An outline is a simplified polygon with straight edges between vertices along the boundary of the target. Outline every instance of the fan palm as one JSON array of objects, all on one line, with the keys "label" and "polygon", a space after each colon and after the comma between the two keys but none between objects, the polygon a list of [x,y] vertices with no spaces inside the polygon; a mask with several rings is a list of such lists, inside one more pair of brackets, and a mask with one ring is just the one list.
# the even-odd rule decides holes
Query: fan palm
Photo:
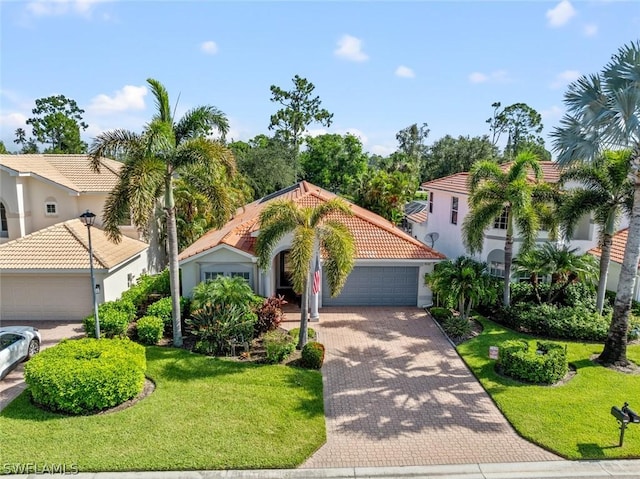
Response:
[{"label": "fan palm", "polygon": [[620,48],[600,73],[582,77],[570,84],[564,98],[567,112],[552,133],[554,150],[558,153],[558,161],[564,165],[576,162],[594,162],[604,150],[631,149],[631,154],[629,158],[630,178],[633,185],[633,200],[629,226],[628,240],[626,245],[615,299],[613,316],[604,347],[598,359],[605,364],[628,365],[626,353],[629,316],[640,256],[640,40]]},{"label": "fan palm", "polygon": [[184,173],[199,181],[200,190],[211,202],[216,213],[214,224],[222,226],[234,209],[228,187],[235,173],[235,163],[231,152],[222,144],[207,137],[214,129],[224,135],[228,130],[228,122],[223,113],[211,106],[195,107],[176,122],[171,114],[168,94],[164,86],[156,80],[148,78],[147,82],[155,98],[157,111],[141,134],[119,129],[99,134],[90,149],[90,158],[93,168],[99,170],[101,157],[108,156],[123,158],[124,162],[117,185],[110,193],[104,207],[103,222],[106,234],[113,242],[119,242],[122,236],[119,227],[129,215],[133,224],[143,230],[154,217],[154,211],[157,201],[161,201],[165,220],[172,302],[173,330],[173,344],[178,347],[182,345],[182,333],[180,313],[178,258],[178,244],[173,183],[176,177]]},{"label": "fan palm", "polygon": [[631,212],[633,197],[633,185],[629,178],[630,168],[629,151],[608,151],[599,156],[593,164],[577,164],[566,170],[561,175],[561,183],[577,180],[582,186],[570,189],[563,197],[559,212],[565,236],[570,241],[577,223],[585,214],[593,214],[595,221],[599,226],[599,244],[601,251],[599,267],[599,278],[596,305],[597,311],[601,314],[604,303],[611,252],[612,239],[620,216],[624,211],[628,216]]},{"label": "fan palm", "polygon": [[[505,261],[504,295],[503,300],[506,307],[510,305],[510,289],[514,234],[517,229],[522,239],[520,251],[526,251],[533,246],[542,222],[535,203],[547,203],[552,197],[554,192],[550,186],[542,181],[542,171],[536,156],[529,152],[520,152],[509,168],[505,170],[492,161],[480,161],[472,167],[469,178],[470,193],[469,198],[470,210],[463,223],[463,239],[470,253],[482,252],[484,239],[484,231],[494,225],[494,220],[506,212],[506,227],[504,253]],[[533,180],[528,176],[533,172]]]},{"label": "fan palm", "polygon": [[311,264],[313,258],[319,249],[323,251],[325,256],[323,265],[331,295],[335,296],[340,292],[354,264],[355,252],[354,238],[348,228],[338,219],[340,215],[352,215],[350,208],[342,199],[335,198],[314,207],[301,207],[291,200],[275,200],[268,204],[260,214],[260,230],[256,244],[259,266],[263,269],[268,269],[271,263],[271,255],[278,242],[289,232],[293,235],[290,253],[290,259],[292,268],[291,277],[293,290],[302,297],[299,340],[297,348],[301,349],[307,343],[309,291]]}]

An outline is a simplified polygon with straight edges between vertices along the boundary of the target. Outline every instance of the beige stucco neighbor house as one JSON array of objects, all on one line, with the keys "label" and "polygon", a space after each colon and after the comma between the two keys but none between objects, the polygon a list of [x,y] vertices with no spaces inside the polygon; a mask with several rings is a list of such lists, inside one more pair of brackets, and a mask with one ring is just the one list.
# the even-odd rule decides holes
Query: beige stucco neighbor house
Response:
[{"label": "beige stucco neighbor house", "polygon": [[87,230],[78,217],[88,209],[97,215],[95,225],[91,230],[96,282],[100,288],[97,298],[99,303],[115,299],[148,268],[148,245],[138,240],[138,232],[132,226],[122,225],[123,239],[118,245],[108,241],[100,228],[103,208],[109,193],[116,184],[121,163],[103,158],[100,173],[91,170],[87,155],[0,155],[0,320],[79,320],[92,312],[92,299]]},{"label": "beige stucco neighbor house", "polygon": [[[349,203],[353,216],[338,215],[354,236],[356,244],[356,255],[355,266],[348,278],[341,294],[334,298],[330,296],[324,275],[319,293],[310,295],[312,318],[317,315],[318,307],[335,306],[392,305],[421,306],[431,304],[432,294],[423,279],[425,273],[432,271],[434,264],[444,259],[444,255],[420,242],[385,219],[365,209]],[[198,283],[220,276],[243,276],[258,295],[291,294],[291,285],[288,279],[288,256],[291,245],[291,235],[285,236],[274,249],[269,268],[265,271],[258,269],[255,248],[256,239],[260,232],[259,216],[265,205],[276,199],[290,199],[302,206],[316,206],[337,196],[307,182],[303,181],[245,206],[223,228],[207,233],[179,255],[183,294],[189,296]]]}]

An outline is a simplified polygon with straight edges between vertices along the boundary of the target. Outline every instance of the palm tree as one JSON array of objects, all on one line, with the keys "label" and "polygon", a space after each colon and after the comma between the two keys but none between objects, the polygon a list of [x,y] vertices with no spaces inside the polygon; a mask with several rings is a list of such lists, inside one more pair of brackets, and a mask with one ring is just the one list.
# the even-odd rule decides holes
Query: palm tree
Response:
[{"label": "palm tree", "polygon": [[545,243],[537,250],[542,263],[549,265],[552,272],[551,277],[552,284],[560,285],[552,295],[550,290],[549,302],[555,302],[570,284],[576,281],[591,283],[595,282],[595,278],[597,274],[597,269],[595,257],[589,254],[577,254],[578,248],[571,248],[566,245],[559,247],[555,244]]},{"label": "palm tree", "polygon": [[301,207],[291,200],[275,200],[267,205],[260,215],[260,230],[256,244],[259,266],[265,270],[269,268],[273,249],[286,233],[292,233],[293,237],[290,252],[290,258],[292,265],[292,273],[291,277],[293,290],[302,297],[299,340],[297,347],[301,350],[307,341],[308,306],[309,300],[308,295],[312,260],[320,249],[324,252],[325,258],[323,265],[331,295],[338,295],[354,265],[355,253],[354,238],[348,229],[335,215],[352,215],[350,208],[342,199],[335,198],[314,207]]},{"label": "palm tree", "polygon": [[633,201],[627,241],[615,299],[613,316],[604,347],[598,359],[605,365],[628,365],[626,353],[629,316],[640,255],[640,40],[621,47],[600,73],[582,77],[570,84],[564,98],[567,112],[552,133],[554,149],[558,154],[559,163],[565,165],[575,162],[593,162],[604,150],[632,149],[629,161],[633,191]]},{"label": "palm tree", "polygon": [[[476,163],[471,170],[469,178],[470,193],[469,198],[470,210],[463,223],[463,239],[470,253],[478,253],[482,251],[484,239],[484,230],[493,226],[496,219],[506,213],[506,228],[504,252],[505,258],[505,278],[503,302],[505,306],[510,306],[510,289],[514,234],[517,229],[522,239],[521,251],[526,251],[533,246],[542,222],[535,203],[546,203],[553,197],[553,189],[542,181],[542,171],[536,156],[529,152],[520,152],[506,171],[495,163],[487,160]],[[528,176],[533,172],[533,180]]]},{"label": "palm tree", "polygon": [[173,345],[178,347],[182,346],[178,261],[178,246],[174,192],[174,180],[183,173],[198,181],[202,191],[215,206],[215,225],[220,226],[226,222],[232,212],[233,203],[227,186],[235,175],[235,161],[230,151],[222,144],[207,137],[214,129],[224,135],[228,130],[228,123],[224,114],[212,106],[195,107],[176,122],[171,114],[168,93],[161,83],[153,79],[147,79],[148,83],[156,101],[157,112],[141,134],[119,129],[99,134],[90,149],[90,160],[94,169],[99,170],[101,157],[107,156],[120,157],[124,159],[118,183],[108,196],[103,213],[103,221],[106,234],[113,242],[119,242],[122,236],[119,226],[130,215],[132,223],[143,230],[154,217],[155,204],[160,201],[163,207],[168,251],[173,317]]},{"label": "palm tree", "polygon": [[563,197],[559,211],[565,237],[570,240],[577,223],[584,215],[593,214],[595,221],[599,226],[599,244],[601,251],[599,267],[599,278],[596,305],[597,312],[601,313],[604,303],[611,250],[612,240],[619,217],[623,212],[630,216],[633,199],[633,185],[629,178],[630,168],[630,151],[606,151],[592,164],[577,164],[561,173],[561,184],[571,180],[581,182],[583,186],[570,189]]},{"label": "palm tree", "polygon": [[436,264],[433,271],[425,276],[425,282],[443,301],[449,307],[456,305],[462,319],[468,319],[473,307],[485,301],[489,301],[497,295],[492,283],[492,278],[488,273],[486,263],[476,261],[470,257],[462,256],[453,261],[449,260]]},{"label": "palm tree", "polygon": [[529,275],[529,281],[532,285],[538,304],[542,304],[542,299],[540,295],[540,291],[539,287],[540,281],[553,272],[553,268],[551,264],[545,261],[540,249],[534,249],[519,253],[513,260],[513,265],[516,272]]}]

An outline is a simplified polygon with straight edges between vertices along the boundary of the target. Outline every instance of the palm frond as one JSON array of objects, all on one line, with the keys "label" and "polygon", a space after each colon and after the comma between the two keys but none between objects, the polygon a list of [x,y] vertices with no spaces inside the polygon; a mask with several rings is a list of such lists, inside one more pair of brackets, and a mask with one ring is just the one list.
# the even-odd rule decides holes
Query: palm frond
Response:
[{"label": "palm frond", "polygon": [[472,194],[480,183],[486,180],[493,180],[499,183],[503,182],[505,175],[499,165],[492,161],[488,160],[484,160],[474,164],[471,169],[468,179],[468,185]]},{"label": "palm frond", "polygon": [[484,239],[484,231],[492,225],[497,217],[501,214],[504,208],[504,203],[500,202],[489,203],[473,205],[472,210],[465,218],[463,222],[463,241],[468,250],[472,253],[476,253],[482,251]]},{"label": "palm frond", "polygon": [[315,226],[319,225],[323,219],[334,213],[340,213],[347,216],[352,216],[353,213],[349,205],[343,200],[339,198],[334,198],[326,202],[320,204],[313,209],[310,219],[310,225]]},{"label": "palm frond", "polygon": [[333,220],[327,220],[318,230],[318,234],[321,248],[326,252],[326,258],[323,264],[323,269],[325,273],[331,296],[333,297],[340,293],[345,283],[348,276],[354,267],[355,257],[355,240],[349,229],[341,222]]},{"label": "palm frond", "polygon": [[104,132],[97,135],[89,149],[89,160],[93,171],[100,173],[101,158],[117,158],[121,156],[127,157],[139,150],[141,144],[140,139],[140,135],[130,131],[122,129],[118,129],[110,131]]},{"label": "palm frond", "polygon": [[199,106],[188,111],[176,124],[174,128],[177,145],[187,139],[199,137],[205,137],[211,134],[213,130],[217,130],[221,135],[223,141],[229,130],[229,123],[225,114],[214,106]]},{"label": "palm frond", "polygon": [[294,291],[299,294],[303,292],[308,281],[314,249],[315,236],[315,232],[313,228],[299,226],[293,230],[293,238],[289,254],[289,258],[291,265],[291,280]]},{"label": "palm frond", "polygon": [[260,226],[260,231],[256,243],[256,253],[258,257],[258,266],[266,270],[270,265],[270,257],[273,249],[284,235],[292,231],[299,226],[303,224],[300,217],[296,204],[290,200],[277,200],[268,204],[261,213],[259,218]]},{"label": "palm frond", "polygon": [[165,123],[172,124],[172,117],[170,109],[169,96],[165,87],[157,80],[150,78],[146,80],[150,87],[151,91],[155,98],[155,103],[157,111],[154,117]]},{"label": "palm frond", "polygon": [[209,172],[208,174],[223,174],[228,180],[232,179],[236,172],[236,165],[235,158],[232,151],[220,142],[215,141],[201,137],[197,137],[181,143],[177,146],[173,160],[174,167],[177,169],[183,168],[189,165],[199,164]]}]

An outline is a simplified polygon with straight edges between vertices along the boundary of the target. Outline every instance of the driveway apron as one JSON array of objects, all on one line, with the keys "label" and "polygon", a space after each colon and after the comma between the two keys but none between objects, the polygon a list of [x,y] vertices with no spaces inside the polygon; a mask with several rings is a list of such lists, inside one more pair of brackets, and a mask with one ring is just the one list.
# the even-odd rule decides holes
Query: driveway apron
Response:
[{"label": "driveway apron", "polygon": [[319,340],[327,347],[323,373],[327,442],[301,467],[308,468],[397,466],[540,461],[557,461],[561,458],[519,437],[434,323],[424,310],[416,308],[323,308],[320,322],[311,325],[319,334]]}]

